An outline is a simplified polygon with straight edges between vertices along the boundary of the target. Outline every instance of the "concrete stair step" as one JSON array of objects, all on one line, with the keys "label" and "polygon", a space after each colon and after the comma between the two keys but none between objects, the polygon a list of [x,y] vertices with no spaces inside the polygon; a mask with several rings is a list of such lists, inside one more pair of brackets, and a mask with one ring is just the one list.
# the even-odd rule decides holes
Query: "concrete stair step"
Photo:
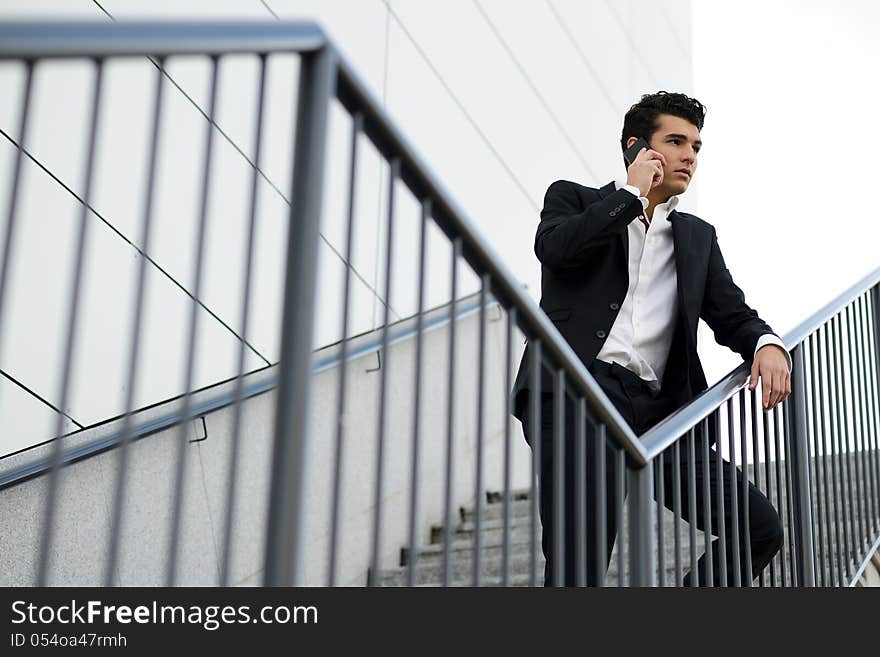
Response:
[{"label": "concrete stair step", "polygon": [[[531,500],[528,496],[530,492],[528,490],[518,493],[513,493],[511,497],[510,508],[510,512],[512,517],[530,516],[532,504]],[[485,505],[484,503],[482,517],[485,520],[503,519],[504,507],[502,495],[489,493],[487,496],[488,500]],[[473,522],[476,517],[476,510],[472,507],[468,508],[462,507],[458,510],[462,522]]]},{"label": "concrete stair step", "polygon": [[[416,563],[416,584],[442,585],[442,564],[443,556],[440,552],[419,557]],[[451,581],[467,582],[471,586],[473,570],[473,549],[469,550],[459,550],[450,554],[449,567]],[[481,579],[496,578],[500,583],[502,564],[502,554],[500,546],[481,550],[480,567]],[[518,546],[510,551],[510,574],[529,574],[531,553],[527,546]],[[407,568],[401,568],[380,572],[379,583],[383,586],[405,586],[407,579]],[[544,561],[542,554],[536,556],[539,572],[543,573]]]},{"label": "concrete stair step", "polygon": [[[494,544],[501,544],[504,536],[504,522],[502,518],[482,520],[480,527],[483,543],[487,545]],[[530,527],[533,526],[529,514],[511,518],[509,533],[511,542],[525,542],[530,540]],[[450,535],[452,541],[466,541],[473,542],[476,529],[476,522],[467,521],[458,525]],[[442,544],[445,532],[443,526],[436,526],[431,528],[431,544]],[[540,519],[536,517],[534,525],[537,530],[538,539],[540,542],[541,530]]]},{"label": "concrete stair step", "polygon": [[[450,543],[450,557],[451,581],[459,581],[463,585],[469,585],[472,580],[472,566],[474,550],[473,535],[467,540],[460,540]],[[427,584],[432,581],[440,586],[442,571],[443,543],[420,547],[417,559],[417,582]],[[522,541],[511,540],[510,546],[511,576],[521,574],[528,576],[531,546],[527,524],[520,523],[520,528],[525,531]],[[481,543],[481,579],[494,577],[500,582],[503,544],[499,540],[493,544]],[[670,535],[665,544],[665,570],[667,574],[667,583],[673,581],[675,572],[674,543]],[[689,534],[683,533],[681,539],[681,553],[682,573],[688,572],[690,561]],[[619,543],[614,548],[606,579],[609,585],[617,583]],[[405,583],[408,554],[403,552],[400,571],[389,571],[382,574],[389,576],[391,582]],[[703,553],[705,542],[703,534],[698,532],[695,547],[698,557]],[[542,574],[544,560],[539,548],[537,559]],[[628,563],[624,563],[624,575],[628,578]]]},{"label": "concrete stair step", "polygon": [[[503,545],[504,530],[503,520],[490,520],[481,523],[481,547],[494,547]],[[531,540],[530,518],[526,516],[511,520],[509,538],[511,545],[529,545]],[[473,549],[474,535],[477,526],[473,523],[462,523],[452,535],[451,549]],[[667,519],[664,523],[664,549],[668,559],[672,559],[674,554],[674,524]],[[419,553],[428,555],[442,552],[443,548],[442,540],[443,536],[442,528],[435,528],[433,535],[438,542],[421,547]],[[689,547],[689,526],[683,521],[680,525],[680,539],[683,552],[687,554]],[[697,531],[696,549],[700,554],[704,548],[705,540],[703,532]],[[405,565],[408,551],[405,547],[402,551],[401,565]],[[541,526],[539,520],[535,526],[539,543],[541,535]],[[624,521],[628,519],[625,512]]]},{"label": "concrete stair step", "polygon": [[[509,572],[511,586],[530,586],[531,581],[530,566],[530,552],[528,546],[511,547]],[[473,586],[472,558],[473,551],[450,555],[450,586]],[[442,555],[426,560],[419,559],[416,566],[415,586],[442,586]],[[499,553],[483,553],[480,564],[480,586],[500,586],[502,578],[502,561]],[[402,567],[397,569],[382,571],[380,578],[380,586],[406,586],[407,578],[407,567]],[[605,587],[617,587],[619,582],[618,557],[616,551],[612,556],[605,578]],[[672,586],[675,579],[675,567],[673,559],[665,562],[666,586]],[[543,584],[544,559],[541,553],[535,558],[538,586]],[[682,561],[682,575],[689,570],[689,559],[686,554]],[[624,563],[624,581],[628,583],[628,564]]]}]

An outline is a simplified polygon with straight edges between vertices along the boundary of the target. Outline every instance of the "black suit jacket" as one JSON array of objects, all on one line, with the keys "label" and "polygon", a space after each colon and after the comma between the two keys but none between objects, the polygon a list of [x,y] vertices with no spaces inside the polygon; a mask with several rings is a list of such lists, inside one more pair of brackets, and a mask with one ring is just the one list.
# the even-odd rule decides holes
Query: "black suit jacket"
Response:
[{"label": "black suit jacket", "polygon": [[[535,253],[542,266],[542,295],[539,304],[587,368],[599,352],[612,327],[628,289],[628,243],[627,226],[643,212],[641,202],[629,191],[616,189],[613,181],[598,190],[561,179],[547,189],[534,244]],[[668,217],[672,224],[677,281],[678,314],[661,390],[682,406],[708,387],[697,351],[697,322],[703,318],[713,331],[717,342],[728,347],[750,362],[760,335],[774,332],[745,301],[743,292],[734,282],[721,254],[714,227],[696,216],[674,210]],[[512,391],[515,417],[524,420],[530,385],[530,346],[526,346]],[[552,377],[546,368],[542,368],[541,389],[545,394],[553,391]]]}]

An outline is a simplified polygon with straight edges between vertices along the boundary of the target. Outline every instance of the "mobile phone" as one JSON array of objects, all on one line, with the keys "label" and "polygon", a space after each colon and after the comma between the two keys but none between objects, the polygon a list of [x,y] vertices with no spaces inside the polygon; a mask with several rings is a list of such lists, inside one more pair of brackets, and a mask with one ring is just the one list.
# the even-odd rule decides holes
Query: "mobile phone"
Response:
[{"label": "mobile phone", "polygon": [[642,148],[650,149],[650,146],[644,138],[638,138],[634,144],[624,151],[624,157],[628,167],[631,165]]}]

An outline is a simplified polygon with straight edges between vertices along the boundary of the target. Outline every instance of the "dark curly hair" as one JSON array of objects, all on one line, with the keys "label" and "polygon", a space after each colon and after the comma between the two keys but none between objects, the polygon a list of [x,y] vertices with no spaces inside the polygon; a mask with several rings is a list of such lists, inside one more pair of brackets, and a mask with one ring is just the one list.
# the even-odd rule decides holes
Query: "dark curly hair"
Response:
[{"label": "dark curly hair", "polygon": [[658,128],[657,121],[658,115],[663,114],[673,115],[688,121],[702,131],[706,112],[706,108],[700,102],[681,93],[658,91],[656,94],[643,94],[639,102],[630,107],[625,116],[621,138],[622,151],[626,151],[626,142],[631,137],[641,137],[650,142],[650,138]]}]

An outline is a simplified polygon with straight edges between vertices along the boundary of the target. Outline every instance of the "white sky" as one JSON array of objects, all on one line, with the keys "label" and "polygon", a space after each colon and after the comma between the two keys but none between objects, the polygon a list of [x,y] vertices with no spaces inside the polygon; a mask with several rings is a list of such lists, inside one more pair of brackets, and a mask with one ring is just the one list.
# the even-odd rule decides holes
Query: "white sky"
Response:
[{"label": "white sky", "polygon": [[[697,198],[684,205],[717,227],[720,246],[735,281],[744,289],[747,302],[782,335],[880,265],[880,217],[873,202],[878,163],[874,137],[878,111],[880,49],[875,36],[880,20],[880,3],[854,0],[838,2],[768,0],[721,3],[709,0],[692,0],[694,95],[708,107],[698,172],[691,188]],[[704,325],[699,336],[701,357],[710,385],[738,363],[738,356],[717,345]]]}]

